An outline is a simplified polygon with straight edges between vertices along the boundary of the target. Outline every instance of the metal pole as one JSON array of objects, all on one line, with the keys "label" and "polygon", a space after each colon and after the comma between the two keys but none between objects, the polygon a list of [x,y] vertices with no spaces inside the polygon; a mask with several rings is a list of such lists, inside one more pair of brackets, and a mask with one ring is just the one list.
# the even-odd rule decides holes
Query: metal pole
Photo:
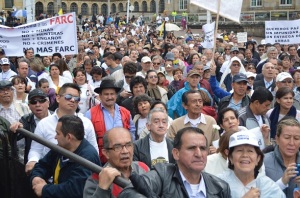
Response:
[{"label": "metal pole", "polygon": [[[49,147],[52,150],[61,154],[66,157],[83,166],[89,169],[94,172],[99,173],[100,173],[102,169],[103,168],[99,166],[82,157],[79,156],[57,145],[47,141],[38,136],[37,135],[22,128],[17,129],[17,133],[18,132],[45,146]],[[114,181],[113,182],[119,186],[123,188],[129,185],[130,183],[129,181],[122,177],[116,177]]]},{"label": "metal pole", "polygon": [[130,4],[130,0],[128,0],[127,5],[127,15],[126,22],[128,25],[129,21],[129,10]]}]

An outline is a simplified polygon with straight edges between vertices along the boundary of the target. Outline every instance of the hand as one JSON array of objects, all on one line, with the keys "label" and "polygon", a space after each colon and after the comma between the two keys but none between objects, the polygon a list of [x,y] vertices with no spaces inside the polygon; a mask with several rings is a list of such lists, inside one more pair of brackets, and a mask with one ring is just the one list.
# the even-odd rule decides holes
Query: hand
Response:
[{"label": "hand", "polygon": [[30,92],[29,91],[31,90],[32,86],[28,84],[26,87],[26,91]]},{"label": "hand", "polygon": [[214,146],[210,146],[209,149],[209,154],[213,154],[216,153],[216,149],[217,150]]},{"label": "hand", "polygon": [[216,75],[216,66],[214,61],[211,61],[210,66],[210,73],[213,77],[214,76]]},{"label": "hand", "polygon": [[25,167],[25,172],[28,176],[35,165],[37,163],[35,161],[31,161],[27,163]]},{"label": "hand", "polygon": [[121,174],[117,169],[110,167],[106,167],[104,168],[103,168],[101,172],[99,174],[99,181],[98,185],[101,189],[106,190],[110,188],[108,187],[110,187],[112,183],[115,178],[115,177],[120,176],[121,176]]},{"label": "hand", "polygon": [[289,182],[291,178],[296,177],[295,179],[299,180],[300,178],[297,178],[296,163],[293,163],[289,164],[285,171],[284,172],[284,173],[281,179],[284,184],[287,185]]},{"label": "hand", "polygon": [[47,183],[42,178],[36,177],[35,177],[32,182],[33,184],[33,181],[37,178],[38,178],[37,180],[38,182],[34,184],[31,185],[34,187],[32,187],[35,193],[38,197],[42,197],[42,190],[45,185],[47,185]]},{"label": "hand", "polygon": [[123,90],[120,94],[121,97],[126,98],[128,98],[133,95],[125,90]]},{"label": "hand", "polygon": [[179,81],[179,78],[177,74],[173,76],[173,77],[175,81]]},{"label": "hand", "polygon": [[251,189],[241,198],[259,198],[260,196],[260,192],[258,188],[255,188],[251,187]]},{"label": "hand", "polygon": [[10,129],[11,132],[16,133],[16,130],[19,128],[23,128],[23,124],[19,122],[14,122],[16,123],[11,124]]},{"label": "hand", "polygon": [[40,177],[34,177],[32,181],[32,186],[39,184],[46,183],[45,180]]},{"label": "hand", "polygon": [[270,127],[268,125],[264,124],[263,124],[260,129],[261,129],[262,134],[264,139],[269,139]]}]

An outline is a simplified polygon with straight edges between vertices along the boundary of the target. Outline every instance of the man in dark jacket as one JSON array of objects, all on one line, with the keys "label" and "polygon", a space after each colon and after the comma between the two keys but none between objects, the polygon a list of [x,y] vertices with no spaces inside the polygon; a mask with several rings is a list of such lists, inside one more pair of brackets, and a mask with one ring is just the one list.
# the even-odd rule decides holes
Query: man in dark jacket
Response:
[{"label": "man in dark jacket", "polygon": [[155,164],[160,163],[176,163],[172,155],[173,143],[171,139],[164,137],[167,131],[168,123],[168,117],[166,113],[161,109],[154,109],[150,111],[147,117],[147,122],[146,126],[150,132],[147,136],[134,142],[134,152],[133,161],[139,161],[144,162],[148,167],[152,168]]},{"label": "man in dark jacket", "polygon": [[[41,90],[39,89],[35,89],[29,93],[28,98],[28,105],[31,111],[32,112],[21,117],[20,122],[14,123],[11,125],[10,130],[15,133],[17,128],[21,127],[33,133],[35,129],[38,122],[49,115],[53,113],[52,112],[48,111],[49,104],[49,100],[48,96]],[[17,134],[17,139],[18,141],[25,137],[25,145],[24,160],[24,164],[26,164],[28,160],[28,155],[30,148],[32,140],[32,139],[25,136],[21,134]]]},{"label": "man in dark jacket", "polygon": [[[147,197],[170,197],[174,198],[193,197],[231,197],[231,194],[229,186],[226,182],[210,174],[203,172],[206,164],[208,152],[208,144],[206,139],[202,130],[194,127],[187,127],[178,131],[174,140],[174,146],[172,153],[178,165],[172,164],[167,164],[159,163],[154,166],[154,170],[142,175],[132,174],[130,179],[133,184],[134,188],[130,187],[123,190],[120,195],[119,198],[128,197],[133,198],[142,196],[141,194]],[[192,187],[198,185],[198,189],[193,189]]]},{"label": "man in dark jacket", "polygon": [[242,73],[237,73],[239,74],[234,75],[232,84],[233,92],[231,95],[226,96],[220,100],[218,110],[219,111],[224,108],[229,107],[230,107],[238,111],[243,107],[248,105],[250,103],[250,99],[248,95],[246,94],[247,88],[247,84],[248,80],[246,75]]},{"label": "man in dark jacket", "polygon": [[[39,197],[53,197],[76,198],[82,198],[85,181],[92,172],[88,169],[64,157],[60,154],[52,150],[47,153],[45,157],[39,160],[39,162],[35,164],[30,176],[30,182],[35,193]],[[101,165],[98,153],[94,147],[84,138],[84,128],[82,120],[78,117],[74,115],[66,115],[59,118],[56,128],[56,134],[55,138],[57,139],[58,145],[98,165]],[[45,182],[53,175],[53,183],[49,183]]]}]

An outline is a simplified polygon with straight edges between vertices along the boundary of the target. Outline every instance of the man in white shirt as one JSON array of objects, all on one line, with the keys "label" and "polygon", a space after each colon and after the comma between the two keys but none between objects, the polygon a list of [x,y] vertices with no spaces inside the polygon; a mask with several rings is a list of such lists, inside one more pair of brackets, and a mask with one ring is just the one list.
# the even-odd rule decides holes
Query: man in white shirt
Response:
[{"label": "man in white shirt", "polygon": [[15,72],[10,69],[10,63],[8,58],[1,58],[0,64],[1,66],[2,72],[0,74],[0,80],[8,80],[13,76],[18,75]]},{"label": "man in white shirt", "polygon": [[[35,130],[35,134],[53,143],[57,143],[55,136],[56,134],[55,129],[59,118],[65,115],[76,115],[81,118],[84,124],[85,133],[84,137],[91,143],[98,152],[98,145],[96,139],[94,128],[90,120],[86,118],[80,113],[76,114],[75,112],[78,107],[78,104],[80,100],[80,89],[77,84],[71,83],[65,83],[60,89],[56,98],[59,105],[59,107],[52,115],[45,118],[40,121],[37,126]],[[28,162],[25,169],[26,173],[29,173],[32,169],[37,161],[43,157],[48,153],[50,149],[34,141],[32,142],[28,157]]]},{"label": "man in white shirt", "polygon": [[173,143],[170,139],[165,137],[167,131],[168,123],[168,117],[164,110],[157,108],[151,110],[147,117],[147,125],[146,123],[147,129],[151,132],[147,136],[134,142],[134,152],[133,161],[139,161],[144,162],[148,167],[152,167],[158,163],[176,163],[172,155]]},{"label": "man in white shirt", "polygon": [[160,13],[156,18],[157,27],[158,25],[159,27],[162,23],[162,18]]}]

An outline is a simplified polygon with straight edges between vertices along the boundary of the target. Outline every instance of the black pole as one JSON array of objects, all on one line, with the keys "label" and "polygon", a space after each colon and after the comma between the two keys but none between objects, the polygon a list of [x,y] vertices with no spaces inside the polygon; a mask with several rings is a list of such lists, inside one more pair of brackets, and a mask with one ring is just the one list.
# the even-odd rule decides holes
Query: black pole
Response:
[{"label": "black pole", "polygon": [[[87,168],[96,173],[100,173],[102,171],[102,167],[99,166],[82,157],[79,156],[57,145],[47,141],[38,136],[37,135],[22,128],[18,128],[17,131],[18,132],[45,146],[49,147],[52,150],[61,154],[66,157],[83,166]],[[123,188],[124,188],[130,184],[130,182],[124,178],[122,177],[116,177],[114,181],[113,182],[119,186]]]}]

